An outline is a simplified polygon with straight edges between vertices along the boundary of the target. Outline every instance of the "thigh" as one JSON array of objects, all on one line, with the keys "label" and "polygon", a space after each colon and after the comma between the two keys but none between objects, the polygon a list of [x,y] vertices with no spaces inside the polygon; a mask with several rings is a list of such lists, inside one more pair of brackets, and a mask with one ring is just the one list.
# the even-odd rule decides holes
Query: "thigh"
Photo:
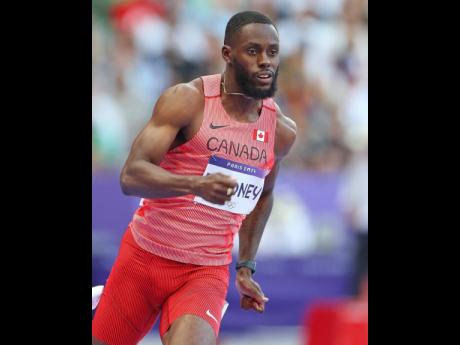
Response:
[{"label": "thigh", "polygon": [[125,236],[122,242],[118,256],[106,283],[92,322],[92,332],[94,338],[109,345],[124,345],[137,344],[151,328],[159,313],[159,309],[153,306],[150,302],[149,297],[151,290],[148,267],[151,260],[149,254],[137,247]]},{"label": "thigh", "polygon": [[[170,333],[166,336],[172,339],[187,339],[184,333],[191,339],[197,334],[215,340],[218,335],[228,288],[228,267],[203,267],[203,268],[193,272],[186,278],[187,282],[171,295],[168,298],[162,306],[162,313],[160,323],[160,335],[163,339],[167,332]],[[190,331],[186,331],[185,325],[191,325]],[[177,345],[174,341],[172,344]]]}]

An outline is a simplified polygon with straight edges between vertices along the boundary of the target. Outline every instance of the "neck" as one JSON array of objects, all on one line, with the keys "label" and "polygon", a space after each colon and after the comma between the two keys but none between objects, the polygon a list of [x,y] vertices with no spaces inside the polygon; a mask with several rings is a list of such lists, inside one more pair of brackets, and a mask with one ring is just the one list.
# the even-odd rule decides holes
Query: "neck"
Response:
[{"label": "neck", "polygon": [[249,96],[244,95],[242,91],[235,80],[234,75],[226,70],[222,75],[221,88],[221,97],[223,105],[231,111],[243,115],[255,111],[259,112],[259,111],[262,106],[262,100],[253,98]]}]

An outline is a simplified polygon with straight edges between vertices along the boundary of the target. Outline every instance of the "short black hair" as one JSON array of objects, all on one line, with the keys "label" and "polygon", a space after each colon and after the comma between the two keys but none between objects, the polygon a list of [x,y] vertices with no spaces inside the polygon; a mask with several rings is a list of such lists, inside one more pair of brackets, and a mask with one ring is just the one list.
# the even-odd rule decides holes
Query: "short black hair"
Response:
[{"label": "short black hair", "polygon": [[259,12],[253,11],[244,11],[236,14],[231,17],[227,24],[225,32],[224,45],[230,45],[233,38],[236,33],[244,26],[248,24],[255,23],[267,24],[272,25],[276,28],[276,27],[272,20],[267,16]]}]

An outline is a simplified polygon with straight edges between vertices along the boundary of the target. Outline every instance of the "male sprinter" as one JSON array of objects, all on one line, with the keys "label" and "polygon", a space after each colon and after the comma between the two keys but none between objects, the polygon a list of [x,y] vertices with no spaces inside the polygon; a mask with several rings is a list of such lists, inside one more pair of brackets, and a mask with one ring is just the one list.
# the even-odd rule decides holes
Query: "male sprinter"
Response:
[{"label": "male sprinter", "polygon": [[93,344],[122,345],[138,344],[160,317],[159,332],[164,345],[216,345],[229,279],[229,268],[234,237],[239,231],[239,257],[236,265],[237,271],[236,286],[241,295],[242,308],[263,312],[267,300],[258,283],[251,278],[255,270],[255,257],[263,231],[273,204],[273,190],[280,162],[292,146],[296,135],[296,124],[283,114],[272,98],[275,92],[279,61],[279,37],[276,27],[268,17],[257,12],[245,11],[234,15],[227,24],[222,55],[227,65],[224,73],[206,76],[168,88],[158,100],[151,119],[135,140],[121,174],[121,186],[124,193],[143,198],[123,238],[118,256],[107,281],[93,320]]}]

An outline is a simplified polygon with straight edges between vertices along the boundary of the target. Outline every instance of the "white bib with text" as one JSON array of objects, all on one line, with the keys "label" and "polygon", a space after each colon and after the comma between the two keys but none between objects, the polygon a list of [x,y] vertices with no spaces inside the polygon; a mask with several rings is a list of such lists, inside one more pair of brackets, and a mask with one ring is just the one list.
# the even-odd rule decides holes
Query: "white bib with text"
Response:
[{"label": "white bib with text", "polygon": [[247,215],[254,209],[262,193],[265,177],[268,172],[260,168],[236,162],[215,156],[211,156],[207,166],[203,174],[203,176],[214,173],[221,173],[225,175],[233,177],[237,180],[237,188],[230,201],[228,201],[223,205],[216,204],[209,202],[198,196],[195,195],[194,202],[206,205],[215,208],[228,211],[234,213]]}]

